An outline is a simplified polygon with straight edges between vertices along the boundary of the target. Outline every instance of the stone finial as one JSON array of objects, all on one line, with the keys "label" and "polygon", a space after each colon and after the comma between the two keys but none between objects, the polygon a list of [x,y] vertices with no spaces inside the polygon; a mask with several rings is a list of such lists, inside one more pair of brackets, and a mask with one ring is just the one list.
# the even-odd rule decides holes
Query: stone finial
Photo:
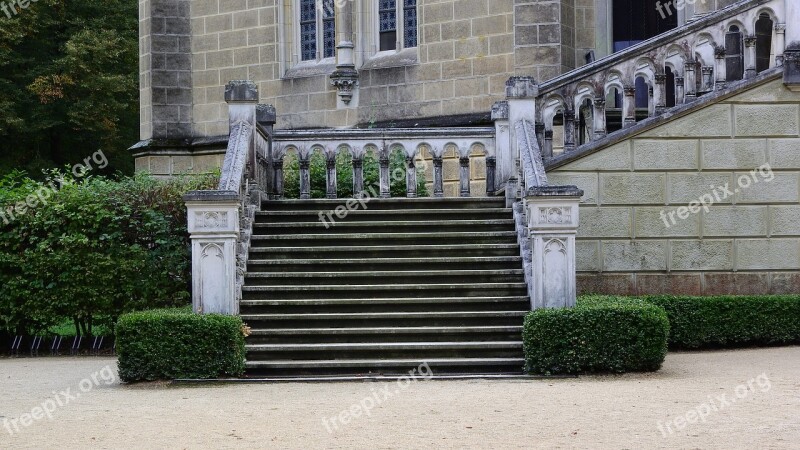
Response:
[{"label": "stone finial", "polygon": [[249,80],[233,80],[228,82],[225,88],[224,98],[227,103],[248,102],[246,103],[255,102],[259,100],[258,88],[255,83]]},{"label": "stone finial", "polygon": [[491,120],[495,121],[500,120],[509,120],[509,106],[507,101],[498,101],[493,104],[491,114]]},{"label": "stone finial", "polygon": [[517,76],[509,78],[506,83],[506,97],[510,99],[518,99],[533,98],[538,95],[538,86],[533,77],[527,76]]}]

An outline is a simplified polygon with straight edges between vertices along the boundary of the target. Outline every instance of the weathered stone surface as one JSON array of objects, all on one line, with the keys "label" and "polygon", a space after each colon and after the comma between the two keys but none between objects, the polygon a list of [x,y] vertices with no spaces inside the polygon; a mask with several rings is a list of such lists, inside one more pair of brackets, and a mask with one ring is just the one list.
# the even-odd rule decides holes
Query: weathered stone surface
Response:
[{"label": "weathered stone surface", "polygon": [[771,288],[770,293],[777,295],[797,295],[800,290],[800,273],[796,272],[777,272],[771,274]]},{"label": "weathered stone surface", "polygon": [[698,168],[698,142],[695,140],[663,140],[633,139],[634,153],[634,169],[639,171],[643,170],[647,171],[660,170],[660,171],[674,169],[694,169]]},{"label": "weathered stone surface", "polygon": [[598,200],[598,175],[593,173],[580,173],[560,172],[548,173],[548,182],[552,185],[574,185],[585,192],[581,200],[582,204],[597,204]]},{"label": "weathered stone surface", "polygon": [[798,202],[800,193],[798,191],[798,185],[800,178],[797,172],[776,172],[760,171],[755,173],[749,172],[739,172],[735,173],[736,190],[738,188],[737,203],[763,203],[786,202]]},{"label": "weathered stone surface", "polygon": [[557,170],[560,171],[569,171],[628,170],[632,169],[630,143],[631,142],[627,141],[607,148],[568,164]]},{"label": "weathered stone surface", "polygon": [[628,207],[603,207],[588,206],[580,208],[580,222],[578,230],[578,236],[582,238],[592,237],[597,238],[622,237],[632,237],[632,208]]},{"label": "weathered stone surface", "polygon": [[595,274],[578,273],[577,278],[577,287],[579,295],[598,294],[631,295],[636,295],[634,274],[611,274],[609,273]]},{"label": "weathered stone surface", "polygon": [[733,240],[675,240],[670,243],[671,251],[670,270],[715,270],[720,271],[733,269]]},{"label": "weathered stone surface", "polygon": [[694,274],[636,274],[636,289],[637,295],[682,295],[697,296],[702,294],[702,277],[700,273]]},{"label": "weathered stone surface", "polygon": [[792,135],[796,136],[800,131],[800,123],[798,123],[798,105],[786,105],[765,104],[761,105],[737,105],[734,107],[736,124],[736,136],[785,136]]},{"label": "weathered stone surface", "polygon": [[795,169],[800,168],[800,139],[795,138],[791,139],[769,139],[770,164],[773,169]]},{"label": "weathered stone surface", "polygon": [[698,236],[700,229],[700,214],[689,214],[683,219],[678,216],[675,207],[672,206],[668,207],[639,207],[635,208],[635,238],[646,237],[651,238],[666,237],[685,237]]},{"label": "weathered stone surface", "polygon": [[688,115],[684,117],[662,125],[641,135],[641,137],[672,137],[685,138],[686,136],[705,137],[728,137],[732,135],[731,110],[731,105],[717,104]]},{"label": "weathered stone surface", "polygon": [[703,295],[764,295],[770,291],[769,286],[769,274],[763,273],[704,273],[704,290]]},{"label": "weathered stone surface", "polygon": [[603,241],[603,271],[642,271],[667,270],[667,241],[648,241],[638,240],[636,241]]},{"label": "weathered stone surface", "polygon": [[662,174],[620,173],[602,173],[600,177],[600,198],[601,204],[663,204],[665,197],[665,185],[666,175]]},{"label": "weathered stone surface", "polygon": [[[587,240],[580,240],[576,242],[576,263],[577,271],[598,271],[601,267],[599,259],[599,241]],[[579,237],[581,235],[579,229]]]},{"label": "weathered stone surface", "polygon": [[766,236],[767,232],[767,206],[748,206],[738,205],[736,206],[711,206],[708,213],[703,212],[703,237],[733,237]]},{"label": "weathered stone surface", "polygon": [[736,264],[738,270],[777,270],[800,269],[800,242],[796,239],[742,239],[737,241]]},{"label": "weathered stone surface", "polygon": [[771,222],[771,235],[776,236],[800,236],[800,205],[788,205],[784,206],[770,206]]},{"label": "weathered stone surface", "polygon": [[727,186],[732,192],[734,188],[731,174],[723,173],[682,173],[670,174],[670,192],[669,203],[672,205],[685,205],[693,201],[698,201],[702,196],[719,194],[720,199],[716,203],[731,203],[733,198],[722,198],[725,194],[719,191]]},{"label": "weathered stone surface", "polygon": [[724,140],[706,140],[702,141],[702,168],[705,170],[711,169],[750,170],[759,167],[767,162],[766,157],[766,140],[760,139],[728,139]]}]

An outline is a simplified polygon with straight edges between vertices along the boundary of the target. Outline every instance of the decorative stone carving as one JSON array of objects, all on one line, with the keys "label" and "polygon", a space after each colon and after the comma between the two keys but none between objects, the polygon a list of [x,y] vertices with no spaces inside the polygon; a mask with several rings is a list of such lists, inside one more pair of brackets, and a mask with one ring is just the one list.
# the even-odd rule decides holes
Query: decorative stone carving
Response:
[{"label": "decorative stone carving", "polygon": [[357,70],[353,69],[337,69],[330,77],[330,82],[332,86],[336,87],[339,97],[345,105],[350,105],[354,95],[354,91],[358,84],[359,75]]},{"label": "decorative stone carving", "polygon": [[228,211],[197,211],[195,214],[195,229],[228,229],[229,219]]}]

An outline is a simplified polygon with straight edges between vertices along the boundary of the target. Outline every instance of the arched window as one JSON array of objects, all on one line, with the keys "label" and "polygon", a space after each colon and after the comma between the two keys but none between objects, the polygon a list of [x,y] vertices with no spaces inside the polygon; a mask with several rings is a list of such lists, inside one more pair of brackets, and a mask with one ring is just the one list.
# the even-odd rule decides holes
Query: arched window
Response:
[{"label": "arched window", "polygon": [[[379,36],[379,47],[380,51],[398,50],[402,48],[407,48],[416,47],[418,43],[417,34],[418,25],[416,0],[378,0]],[[402,35],[402,39],[398,38]]]},{"label": "arched window", "polygon": [[671,0],[614,0],[612,5],[613,11],[613,28],[612,32],[613,38],[613,52],[619,51],[672,29],[677,28],[678,24],[678,16],[677,1]]},{"label": "arched window", "polygon": [[665,69],[666,81],[665,90],[666,102],[665,100],[666,107],[674,107],[676,104],[676,97],[675,74],[671,67],[667,66]]},{"label": "arched window", "polygon": [[311,61],[335,56],[335,7],[334,0],[300,0],[299,14],[300,20],[300,51],[301,61]]},{"label": "arched window", "polygon": [[732,25],[726,35],[725,39],[726,71],[726,77],[727,81],[733,81],[742,80],[744,76],[743,38],[743,34],[738,26]]},{"label": "arched window", "polygon": [[761,72],[768,69],[770,65],[772,46],[773,21],[770,18],[768,14],[765,13],[760,15],[760,19],[756,21],[755,31],[756,29],[756,71],[760,73]]},{"label": "arched window", "polygon": [[637,111],[636,116],[637,121],[641,120],[644,118],[648,117],[649,107],[649,85],[644,76],[638,76],[635,80],[635,103]]}]

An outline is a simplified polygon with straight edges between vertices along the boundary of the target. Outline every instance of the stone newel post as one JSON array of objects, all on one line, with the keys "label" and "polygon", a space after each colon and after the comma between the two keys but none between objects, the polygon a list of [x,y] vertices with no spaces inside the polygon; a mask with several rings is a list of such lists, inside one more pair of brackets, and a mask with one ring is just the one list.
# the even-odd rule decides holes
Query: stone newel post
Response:
[{"label": "stone newel post", "polygon": [[[785,42],[785,48],[783,54],[784,76],[784,82],[788,89],[796,92],[800,92],[800,2],[793,0],[787,0],[785,4],[786,11],[785,28],[784,33],[779,34],[779,38],[783,38]],[[782,50],[779,47],[778,51]]]},{"label": "stone newel post", "polygon": [[584,192],[575,186],[538,186],[529,188],[526,195],[525,202],[532,253],[533,284],[531,295],[532,309],[574,307],[576,303],[576,248],[575,241],[579,218],[579,202]]},{"label": "stone newel post", "polygon": [[236,292],[237,242],[239,235],[239,209],[240,201],[238,193],[231,191],[196,191],[184,196],[188,211],[188,230],[191,236],[192,248],[192,291],[193,309],[195,313],[208,314],[214,313],[238,316],[239,310]]}]

